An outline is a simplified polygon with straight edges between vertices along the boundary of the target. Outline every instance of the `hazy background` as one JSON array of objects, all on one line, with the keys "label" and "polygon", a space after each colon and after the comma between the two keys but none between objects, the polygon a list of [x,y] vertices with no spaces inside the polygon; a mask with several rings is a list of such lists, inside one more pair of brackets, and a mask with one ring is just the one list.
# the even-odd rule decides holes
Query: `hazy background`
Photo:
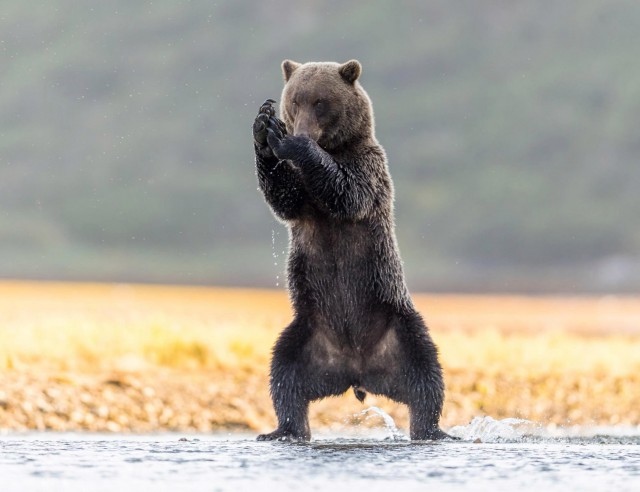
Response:
[{"label": "hazy background", "polygon": [[383,2],[379,1],[140,1],[4,0],[0,12],[0,277],[195,283],[282,287],[287,231],[274,220],[256,187],[250,126],[259,105],[268,97],[279,99],[282,83],[279,63],[285,58],[303,61],[360,59],[364,68],[361,81],[374,102],[378,138],[387,151],[395,184],[398,237],[411,289],[440,291],[619,292],[640,290],[640,4],[632,1],[528,2],[492,1]]}]

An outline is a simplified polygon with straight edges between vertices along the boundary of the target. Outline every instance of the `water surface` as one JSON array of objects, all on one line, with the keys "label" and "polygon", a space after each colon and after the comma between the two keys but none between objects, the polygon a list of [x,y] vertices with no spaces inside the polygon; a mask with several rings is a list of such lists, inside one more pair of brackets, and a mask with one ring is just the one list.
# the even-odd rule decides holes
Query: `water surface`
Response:
[{"label": "water surface", "polygon": [[555,435],[541,429],[531,430],[524,421],[509,419],[498,422],[488,417],[451,430],[462,441],[411,443],[395,429],[365,430],[354,436],[319,435],[311,443],[257,443],[252,435],[155,435],[29,434],[0,436],[0,474],[3,491],[60,490],[253,490],[315,490],[348,491],[429,490],[588,490],[640,491],[640,432],[636,429],[592,429],[576,434],[559,432]]}]

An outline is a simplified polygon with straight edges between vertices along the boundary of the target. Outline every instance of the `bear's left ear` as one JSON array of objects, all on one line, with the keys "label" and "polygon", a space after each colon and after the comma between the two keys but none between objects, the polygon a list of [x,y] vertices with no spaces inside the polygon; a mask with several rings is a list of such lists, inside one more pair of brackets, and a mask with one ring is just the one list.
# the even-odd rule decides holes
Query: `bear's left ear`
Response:
[{"label": "bear's left ear", "polygon": [[285,82],[288,82],[294,71],[301,66],[301,64],[291,60],[284,60],[281,65],[284,78]]},{"label": "bear's left ear", "polygon": [[339,66],[339,72],[343,79],[352,84],[358,79],[361,73],[362,69],[360,62],[356,60],[351,60]]}]

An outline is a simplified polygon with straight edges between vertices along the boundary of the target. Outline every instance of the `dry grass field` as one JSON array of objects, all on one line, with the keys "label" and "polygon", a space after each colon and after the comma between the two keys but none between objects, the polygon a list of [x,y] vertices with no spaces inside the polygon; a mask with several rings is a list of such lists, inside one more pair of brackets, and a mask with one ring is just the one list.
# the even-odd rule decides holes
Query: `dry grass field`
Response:
[{"label": "dry grass field", "polygon": [[[153,431],[269,430],[275,423],[268,392],[268,365],[271,345],[291,315],[286,292],[274,291],[161,286],[0,282],[0,430],[38,430]],[[442,422],[444,427],[467,423],[473,416],[523,417],[544,425],[640,425],[640,298],[529,298],[525,297],[417,295],[413,298],[430,326],[441,355],[448,389]],[[338,430],[363,421],[362,410],[375,404],[388,412],[406,429],[406,408],[370,395],[363,406],[350,394],[311,405],[312,427]]]}]

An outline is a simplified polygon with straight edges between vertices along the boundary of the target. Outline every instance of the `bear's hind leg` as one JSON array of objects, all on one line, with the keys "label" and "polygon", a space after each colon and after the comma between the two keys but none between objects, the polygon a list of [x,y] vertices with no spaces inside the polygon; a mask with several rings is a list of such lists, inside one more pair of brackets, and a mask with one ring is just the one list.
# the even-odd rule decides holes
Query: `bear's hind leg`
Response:
[{"label": "bear's hind leg", "polygon": [[343,394],[350,386],[350,382],[343,371],[326,368],[318,359],[316,348],[310,335],[314,330],[297,320],[284,330],[275,345],[271,365],[270,390],[275,412],[278,420],[278,428],[271,433],[258,436],[259,441],[281,440],[286,441],[309,441],[311,436],[308,418],[309,402],[329,396]]},{"label": "bear's hind leg", "polygon": [[272,363],[270,390],[274,408],[278,422],[278,428],[271,433],[259,435],[257,441],[266,441],[279,440],[286,441],[309,441],[311,436],[308,415],[309,400],[304,389],[305,374],[300,364],[295,361],[277,360],[274,350],[274,359]]},{"label": "bear's hind leg", "polygon": [[423,320],[417,312],[406,316],[399,316],[389,328],[390,332],[385,338],[384,348],[380,349],[381,360],[374,364],[366,378],[365,387],[373,393],[385,395],[393,400],[408,405],[410,416],[410,436],[412,440],[436,440],[450,437],[438,427],[444,400],[444,385],[441,367],[438,360],[437,349],[429,335]]},{"label": "bear's hind leg", "polygon": [[398,331],[399,344],[406,355],[407,365],[405,371],[404,398],[409,408],[410,418],[410,436],[412,440],[439,440],[451,437],[439,428],[439,421],[441,416],[444,400],[444,384],[441,366],[439,362],[437,349],[428,332],[423,320],[419,314],[415,313],[404,320],[404,324]]},{"label": "bear's hind leg", "polygon": [[310,441],[310,429],[308,419],[308,409],[309,403],[304,386],[305,380],[305,369],[301,359],[302,350],[307,340],[304,330],[295,321],[282,332],[275,345],[272,356],[270,376],[270,392],[278,423],[277,429],[271,433],[259,435],[257,441],[281,440],[286,441]]}]

